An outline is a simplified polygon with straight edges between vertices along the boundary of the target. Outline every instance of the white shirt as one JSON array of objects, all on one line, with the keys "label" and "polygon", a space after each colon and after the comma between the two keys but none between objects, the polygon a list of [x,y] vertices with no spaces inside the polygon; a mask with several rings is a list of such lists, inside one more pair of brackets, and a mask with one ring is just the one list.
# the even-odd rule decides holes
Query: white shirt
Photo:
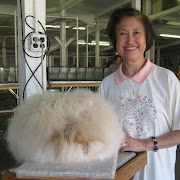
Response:
[{"label": "white shirt", "polygon": [[[122,63],[118,70],[114,73],[106,77],[102,82],[99,88],[99,93],[103,95],[106,99],[112,103],[116,110],[119,116],[119,121],[122,125],[127,134],[135,138],[140,139],[147,139],[153,136],[157,137],[165,134],[173,130],[180,130],[180,85],[174,73],[166,69],[153,64],[148,59],[144,66],[135,76],[131,78],[133,80],[128,79],[122,72]],[[176,146],[164,149],[157,150],[159,152],[148,151],[148,162],[146,166],[139,172],[135,176],[134,180],[175,180],[175,172],[176,150]],[[132,94],[134,89],[135,95]]]}]

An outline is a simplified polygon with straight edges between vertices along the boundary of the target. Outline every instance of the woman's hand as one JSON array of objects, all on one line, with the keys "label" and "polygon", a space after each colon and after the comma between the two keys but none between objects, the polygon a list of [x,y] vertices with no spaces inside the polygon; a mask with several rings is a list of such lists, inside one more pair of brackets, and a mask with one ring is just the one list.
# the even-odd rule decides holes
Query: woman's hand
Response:
[{"label": "woman's hand", "polygon": [[131,136],[127,136],[124,143],[123,142],[123,147],[119,150],[122,152],[127,151],[140,152],[144,151],[153,150],[154,147],[152,139],[143,140],[139,139],[132,138]]},{"label": "woman's hand", "polygon": [[[154,148],[154,144],[152,138],[151,138],[144,140],[132,138],[131,136],[127,136],[124,143],[123,142],[123,147],[119,150],[123,152],[126,151],[140,152],[145,151],[152,151]],[[170,147],[175,146],[179,144],[180,144],[180,130],[177,130],[169,132],[168,133],[156,138],[158,143],[158,148],[161,149]]]}]

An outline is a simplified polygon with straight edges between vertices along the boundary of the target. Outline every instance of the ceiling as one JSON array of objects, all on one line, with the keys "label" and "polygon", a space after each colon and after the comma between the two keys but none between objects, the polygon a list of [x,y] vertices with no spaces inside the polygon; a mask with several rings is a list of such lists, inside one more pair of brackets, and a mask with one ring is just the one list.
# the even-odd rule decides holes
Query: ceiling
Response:
[{"label": "ceiling", "polygon": [[[131,0],[65,0],[64,3],[59,4],[60,0],[46,0],[46,14],[47,12],[46,23],[48,25],[60,25],[60,22],[65,21],[59,18],[62,8],[66,8],[66,17],[79,17],[79,26],[85,27],[88,23],[88,41],[95,40],[95,32],[99,27],[100,31],[100,41],[109,41],[109,40],[106,34],[106,28],[109,17],[112,11],[118,7],[131,6]],[[157,35],[156,42],[156,48],[161,47],[161,55],[176,54],[180,55],[180,40],[176,39],[159,37],[158,35],[162,33],[167,34],[175,34],[180,35],[180,6],[177,0],[173,0],[176,2],[173,6],[172,0],[170,7],[164,7],[163,11],[161,11],[149,16],[154,28]],[[0,3],[0,55],[2,54],[3,40],[6,40],[6,51],[8,54],[13,56],[15,53],[15,48],[14,44],[15,39],[14,32],[14,12],[16,9],[16,0],[1,0]],[[47,32],[46,32],[51,44],[50,54],[55,55],[59,55],[59,45],[54,36],[59,36],[60,32],[58,28],[46,28]],[[67,41],[72,38],[75,40],[71,42],[68,48],[68,55],[75,55],[76,51],[76,31],[71,28],[66,29]],[[109,46],[100,46],[100,55],[103,56],[107,55],[110,56],[115,53],[111,45]],[[76,26],[76,20],[70,18],[65,20],[66,25],[71,27]],[[79,39],[87,41],[87,30],[83,31],[79,30]],[[88,46],[89,55],[95,55],[95,46]],[[86,46],[80,45],[79,46],[80,55],[84,55],[86,51]],[[167,5],[168,0],[162,0],[163,3]],[[156,3],[158,0],[152,2]]]}]

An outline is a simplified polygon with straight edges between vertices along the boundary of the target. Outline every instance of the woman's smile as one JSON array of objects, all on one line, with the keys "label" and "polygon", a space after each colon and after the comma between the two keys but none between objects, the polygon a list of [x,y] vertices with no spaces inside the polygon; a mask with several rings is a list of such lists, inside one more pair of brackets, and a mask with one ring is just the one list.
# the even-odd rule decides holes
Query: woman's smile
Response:
[{"label": "woman's smile", "polygon": [[130,51],[132,51],[138,48],[136,47],[125,47],[125,50]]}]

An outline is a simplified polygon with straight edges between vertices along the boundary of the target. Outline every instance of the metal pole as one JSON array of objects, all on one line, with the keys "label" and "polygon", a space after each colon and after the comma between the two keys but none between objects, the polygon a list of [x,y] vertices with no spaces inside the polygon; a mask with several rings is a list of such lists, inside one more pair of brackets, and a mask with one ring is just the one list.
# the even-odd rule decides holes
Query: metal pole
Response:
[{"label": "metal pole", "polygon": [[2,42],[2,63],[3,67],[7,67],[7,63],[6,50],[6,38],[4,38],[4,40]]},{"label": "metal pole", "polygon": [[155,41],[154,39],[153,44],[150,50],[150,57],[152,62],[155,62]]},{"label": "metal pole", "polygon": [[63,18],[61,23],[60,24],[60,37],[62,44],[60,48],[60,58],[61,56],[60,61],[60,66],[67,66],[67,57],[65,43],[66,45],[66,20],[65,22],[64,18],[66,15],[66,9],[63,9],[60,13],[60,14],[62,17]]},{"label": "metal pole", "polygon": [[96,43],[95,50],[95,67],[100,67],[100,61],[99,57],[100,59],[99,54],[99,47],[100,33],[99,27],[97,27],[97,29],[95,33],[95,39]]},{"label": "metal pole", "polygon": [[160,65],[161,65],[160,60],[160,48],[157,48],[157,63],[155,64]]},{"label": "metal pole", "polygon": [[76,39],[77,37],[76,42],[77,40],[76,49],[76,57],[77,55],[76,62],[76,66],[79,67],[79,53],[78,40],[79,36],[78,38],[78,16],[76,20],[76,25],[77,29],[76,30]]},{"label": "metal pole", "polygon": [[34,21],[35,25],[35,33],[38,33],[37,25],[37,21],[38,17],[37,15],[38,3],[36,3],[36,0],[34,0],[34,15],[35,23]]},{"label": "metal pole", "polygon": [[141,11],[141,0],[132,0],[132,7],[136,9]]},{"label": "metal pole", "polygon": [[88,40],[89,42],[88,35],[88,23],[87,26],[87,37],[86,42],[87,40],[86,49],[86,65],[88,68]]},{"label": "metal pole", "polygon": [[16,78],[15,76],[16,80],[17,82],[18,80],[18,55],[17,50],[18,52],[17,47],[17,14],[15,9],[14,18],[14,26],[15,40],[15,66]]},{"label": "metal pole", "polygon": [[[18,48],[17,32],[17,13],[15,9],[14,14],[14,27],[15,41],[15,81],[19,81],[18,78],[18,51],[17,46]],[[19,97],[18,95],[16,101],[17,101],[17,105],[19,105]],[[19,95],[19,91],[17,88],[17,94]]]}]

